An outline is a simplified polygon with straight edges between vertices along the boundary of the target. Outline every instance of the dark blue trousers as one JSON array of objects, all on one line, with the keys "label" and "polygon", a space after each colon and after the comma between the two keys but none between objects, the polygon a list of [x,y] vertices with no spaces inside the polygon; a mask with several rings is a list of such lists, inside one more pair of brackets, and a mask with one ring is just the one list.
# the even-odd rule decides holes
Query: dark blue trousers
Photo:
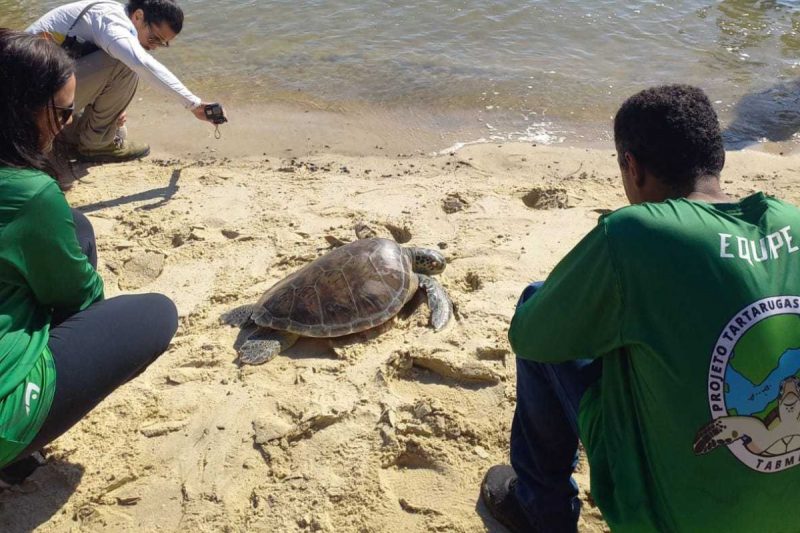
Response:
[{"label": "dark blue trousers", "polygon": [[[526,513],[530,522],[541,531],[554,532],[576,532],[581,507],[577,485],[572,478],[578,459],[578,438],[577,415],[580,401],[585,391],[600,378],[602,371],[601,360],[579,360],[556,364],[545,364],[517,358],[517,401],[511,435],[511,463],[517,475],[516,496]],[[528,286],[523,293],[518,304],[533,296],[542,283],[538,282]]]}]

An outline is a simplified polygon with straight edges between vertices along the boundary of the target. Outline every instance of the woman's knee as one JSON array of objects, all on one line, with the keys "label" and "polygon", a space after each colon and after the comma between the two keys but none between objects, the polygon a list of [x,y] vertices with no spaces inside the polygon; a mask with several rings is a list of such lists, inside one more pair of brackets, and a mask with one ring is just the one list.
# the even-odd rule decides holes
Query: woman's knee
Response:
[{"label": "woman's knee", "polygon": [[120,317],[126,320],[136,336],[144,335],[148,340],[147,344],[160,353],[165,351],[176,332],[178,327],[178,314],[177,309],[173,301],[165,295],[157,293],[123,295],[107,300],[103,304],[110,304],[120,313]]},{"label": "woman's knee", "polygon": [[76,236],[82,251],[87,257],[91,265],[95,268],[97,267],[97,257],[95,235],[92,225],[88,218],[82,213],[76,209],[72,209],[73,220],[76,228]]},{"label": "woman's knee", "polygon": [[79,240],[88,239],[95,240],[95,236],[92,224],[86,216],[81,212],[73,208],[72,213],[73,220],[76,227],[76,233],[79,239]]},{"label": "woman's knee", "polygon": [[178,311],[174,302],[168,296],[158,293],[146,293],[148,294],[137,295],[147,300],[145,306],[149,309],[153,316],[158,317],[158,321],[161,326],[160,331],[166,339],[167,345],[177,331],[178,325]]}]

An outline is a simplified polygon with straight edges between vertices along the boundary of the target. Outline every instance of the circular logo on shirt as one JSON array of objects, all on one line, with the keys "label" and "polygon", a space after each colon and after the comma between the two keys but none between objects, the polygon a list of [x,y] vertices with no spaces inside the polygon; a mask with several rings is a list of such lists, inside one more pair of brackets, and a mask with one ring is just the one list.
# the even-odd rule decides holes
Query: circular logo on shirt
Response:
[{"label": "circular logo on shirt", "polygon": [[693,445],[694,452],[700,456],[725,446],[744,464],[756,471],[768,473],[781,471],[800,465],[800,337],[800,296],[777,296],[763,299],[747,306],[737,313],[723,329],[712,352],[708,380],[708,397],[712,420],[697,432]]}]

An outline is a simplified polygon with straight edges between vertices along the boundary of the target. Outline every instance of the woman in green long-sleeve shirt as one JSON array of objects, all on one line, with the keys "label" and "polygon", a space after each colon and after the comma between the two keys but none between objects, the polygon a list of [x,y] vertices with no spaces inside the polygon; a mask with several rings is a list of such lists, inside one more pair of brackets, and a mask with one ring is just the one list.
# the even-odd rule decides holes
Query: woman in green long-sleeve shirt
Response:
[{"label": "woman in green long-sleeve shirt", "polygon": [[162,295],[131,295],[104,300],[103,282],[96,270],[96,256],[93,231],[86,217],[69,207],[50,170],[46,157],[60,131],[71,122],[75,85],[73,62],[55,44],[23,33],[0,29],[0,115],[4,118],[0,126],[0,487],[21,482],[42,460],[37,451],[66,431],[115,389],[137,375],[166,349],[177,327],[177,313],[171,301]]}]

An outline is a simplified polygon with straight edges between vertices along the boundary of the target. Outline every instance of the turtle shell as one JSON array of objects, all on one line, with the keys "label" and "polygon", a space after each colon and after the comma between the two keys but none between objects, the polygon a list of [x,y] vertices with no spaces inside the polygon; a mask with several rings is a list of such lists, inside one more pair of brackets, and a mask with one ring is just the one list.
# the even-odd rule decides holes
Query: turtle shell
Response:
[{"label": "turtle shell", "polygon": [[383,323],[397,314],[418,288],[417,275],[413,272],[411,255],[394,241],[377,238],[354,241],[330,252],[292,274],[266,291],[259,301],[252,318],[257,325],[310,337],[336,337],[367,330]]}]

